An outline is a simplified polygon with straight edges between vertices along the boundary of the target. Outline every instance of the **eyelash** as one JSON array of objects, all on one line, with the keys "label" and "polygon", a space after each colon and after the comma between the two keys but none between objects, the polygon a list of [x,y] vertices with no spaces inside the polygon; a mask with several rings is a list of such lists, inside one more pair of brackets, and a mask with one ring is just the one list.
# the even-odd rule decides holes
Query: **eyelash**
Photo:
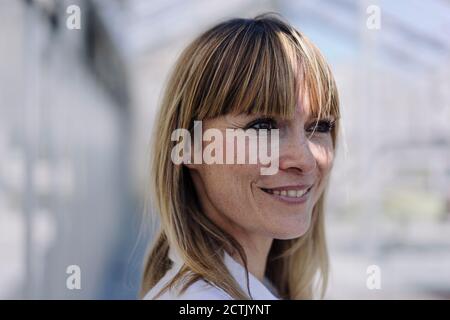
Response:
[{"label": "eyelash", "polygon": [[[277,129],[277,124],[275,120],[271,118],[259,118],[255,120],[254,120],[248,124],[245,128],[245,130],[250,129],[260,130],[263,129],[269,130],[269,131],[273,129]],[[254,126],[260,125],[262,124],[268,124],[269,126],[269,128],[257,128]]]},{"label": "eyelash", "polygon": [[328,120],[320,120],[316,122],[310,127],[313,127],[309,130],[307,131],[312,133],[314,132],[325,133],[329,133],[333,129],[335,124],[335,120],[331,120],[327,119]]},{"label": "eyelash", "polygon": [[[274,119],[270,118],[259,118],[249,123],[245,128],[245,130],[249,129],[253,129],[258,130],[264,129],[268,130],[277,129],[277,123]],[[326,119],[326,120],[313,121],[315,122],[310,127],[310,129],[307,129],[308,132],[313,133],[317,132],[320,133],[329,133],[334,128],[335,124],[335,120]],[[264,128],[255,127],[262,124],[267,124],[268,126]]]}]

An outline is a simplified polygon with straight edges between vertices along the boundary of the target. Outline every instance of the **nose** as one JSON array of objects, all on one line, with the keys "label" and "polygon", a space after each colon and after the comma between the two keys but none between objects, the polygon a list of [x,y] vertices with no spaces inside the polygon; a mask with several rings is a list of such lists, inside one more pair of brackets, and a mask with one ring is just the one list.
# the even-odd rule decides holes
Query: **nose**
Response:
[{"label": "nose", "polygon": [[279,166],[280,170],[300,172],[304,175],[310,174],[314,172],[317,166],[317,162],[314,155],[311,151],[310,145],[311,143],[308,139],[305,133],[300,133],[302,134],[290,135],[285,141],[281,141],[280,150]]}]

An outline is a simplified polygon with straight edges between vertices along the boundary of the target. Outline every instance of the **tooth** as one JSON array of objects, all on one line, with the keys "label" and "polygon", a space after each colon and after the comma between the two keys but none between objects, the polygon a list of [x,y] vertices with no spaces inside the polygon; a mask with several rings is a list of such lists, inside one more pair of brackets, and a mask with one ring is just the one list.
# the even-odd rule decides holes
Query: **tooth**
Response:
[{"label": "tooth", "polygon": [[287,192],[289,197],[296,197],[297,193],[296,190],[288,190],[288,192]]},{"label": "tooth", "polygon": [[287,196],[287,191],[285,190],[283,190],[279,193],[283,196]]},{"label": "tooth", "polygon": [[303,193],[303,191],[299,190],[297,190],[296,193],[296,197],[301,197]]},{"label": "tooth", "polygon": [[280,195],[280,191],[278,190],[273,190],[273,193],[277,195]]}]

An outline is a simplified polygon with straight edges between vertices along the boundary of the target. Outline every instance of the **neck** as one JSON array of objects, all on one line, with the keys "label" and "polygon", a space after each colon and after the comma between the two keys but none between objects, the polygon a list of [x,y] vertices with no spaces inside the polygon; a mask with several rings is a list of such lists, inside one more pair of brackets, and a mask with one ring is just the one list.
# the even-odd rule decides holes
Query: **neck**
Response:
[{"label": "neck", "polygon": [[[272,238],[261,237],[257,236],[253,237],[246,236],[245,239],[237,237],[236,238],[243,248],[247,258],[247,265],[248,271],[260,281],[264,281],[268,255],[273,241]],[[236,253],[232,256],[236,261],[242,265],[244,265],[239,255]]]}]

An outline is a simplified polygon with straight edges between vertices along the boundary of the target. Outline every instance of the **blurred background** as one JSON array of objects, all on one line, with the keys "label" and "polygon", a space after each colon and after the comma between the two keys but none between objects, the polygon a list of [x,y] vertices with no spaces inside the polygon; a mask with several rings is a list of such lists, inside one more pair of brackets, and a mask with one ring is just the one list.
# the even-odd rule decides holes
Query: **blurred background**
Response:
[{"label": "blurred background", "polygon": [[[267,10],[279,12],[317,44],[332,66],[340,90],[343,125],[327,205],[327,228],[332,270],[327,299],[450,299],[450,0],[424,1],[283,0],[0,0],[0,299],[135,299],[138,291],[144,253],[152,234],[150,226],[143,224],[145,185],[148,178],[149,141],[155,114],[166,79],[176,58],[184,47],[203,30],[229,17],[252,17]],[[69,265],[78,265],[81,271],[81,289],[69,290],[66,285]],[[372,265],[380,267],[381,289],[369,290],[367,268]],[[69,29],[67,22],[73,12],[67,10],[72,4],[80,7],[81,29]],[[379,26],[367,23],[378,11]]]}]

